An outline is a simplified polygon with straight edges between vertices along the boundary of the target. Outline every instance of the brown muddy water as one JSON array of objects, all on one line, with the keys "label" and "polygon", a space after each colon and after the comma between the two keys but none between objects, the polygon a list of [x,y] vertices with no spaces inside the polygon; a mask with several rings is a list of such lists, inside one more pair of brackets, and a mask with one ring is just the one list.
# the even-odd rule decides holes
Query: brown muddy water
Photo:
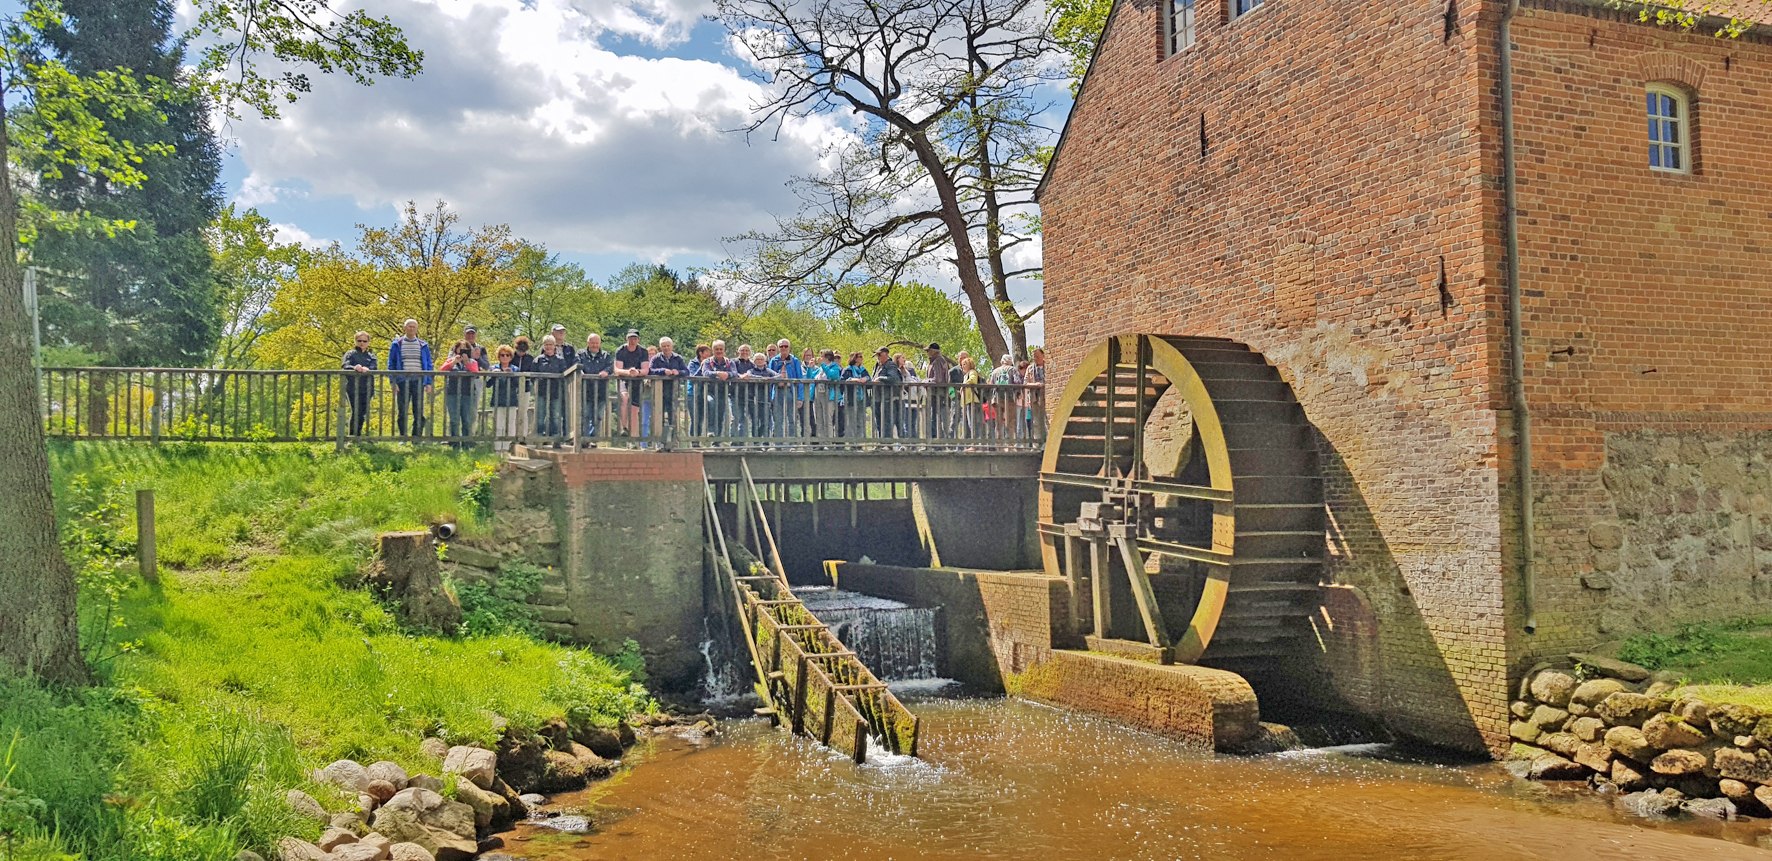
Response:
[{"label": "brown muddy water", "polygon": [[536,861],[826,859],[1301,859],[1682,859],[1772,858],[1772,827],[1763,821],[1644,823],[1583,788],[1521,782],[1494,764],[1446,765],[1402,758],[1393,747],[1365,745],[1250,758],[1210,755],[1095,718],[1017,700],[926,701],[912,706],[922,717],[924,759],[874,762],[861,766],[756,721],[732,722],[707,744],[662,736],[632,755],[630,770],[583,793],[554,798],[550,809],[591,815],[593,832],[572,836],[529,824],[506,836],[507,854]]}]

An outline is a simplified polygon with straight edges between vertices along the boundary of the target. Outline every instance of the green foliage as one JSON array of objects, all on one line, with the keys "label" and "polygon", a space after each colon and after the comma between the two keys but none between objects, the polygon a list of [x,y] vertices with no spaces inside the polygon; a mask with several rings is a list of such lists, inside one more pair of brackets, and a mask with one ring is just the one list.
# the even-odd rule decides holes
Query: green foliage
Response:
[{"label": "green foliage", "polygon": [[125,529],[126,497],[119,485],[110,478],[82,473],[71,477],[64,494],[63,506],[69,513],[62,531],[63,550],[74,572],[79,592],[79,629],[81,650],[89,664],[99,665],[134,646],[118,639],[125,622],[119,611],[126,594],[139,583],[139,571],[133,560],[137,543]]},{"label": "green foliage", "polygon": [[461,603],[464,615],[460,633],[470,637],[488,637],[509,634],[540,635],[538,620],[526,601],[540,590],[546,571],[535,566],[522,563],[506,563],[500,567],[496,580],[489,584],[475,582],[454,584],[454,589]]},{"label": "green foliage", "polygon": [[264,319],[279,284],[290,277],[309,259],[309,252],[298,244],[277,242],[275,227],[254,209],[240,212],[230,203],[204,231],[216,283],[221,321],[220,339],[213,358],[213,366],[227,368],[251,367],[254,345],[266,330]]},{"label": "green foliage", "polygon": [[497,462],[487,461],[477,465],[467,478],[462,483],[461,496],[462,502],[482,521],[489,519],[491,515],[492,493],[492,483],[497,471]]},{"label": "green foliage", "polygon": [[1712,35],[1721,38],[1737,38],[1752,29],[1757,21],[1762,23],[1772,21],[1772,0],[1734,0],[1728,3],[1713,3],[1706,0],[1609,0],[1611,7],[1634,12],[1640,22],[1688,30],[1697,30],[1709,21],[1715,25]]},{"label": "green foliage", "polygon": [[1114,0],[1050,0],[1049,6],[1054,14],[1053,35],[1060,47],[1069,57],[1068,69],[1071,79],[1071,92],[1075,95],[1087,70],[1096,47],[1105,28]]},{"label": "green foliage", "polygon": [[1719,683],[1758,684],[1772,681],[1772,619],[1756,617],[1709,623],[1681,625],[1669,634],[1648,633],[1631,637],[1620,646],[1618,657],[1654,670],[1671,670],[1696,683]]},{"label": "green foliage", "polygon": [[[207,91],[236,118],[238,105],[245,105],[272,119],[277,116],[279,104],[293,103],[312,86],[305,67],[344,74],[360,84],[369,85],[379,76],[405,78],[415,76],[422,68],[423,52],[408,46],[400,29],[386,18],[376,17],[363,10],[340,11],[325,0],[279,0],[265,4],[232,0],[194,0],[198,19],[187,37],[206,46],[199,54],[197,69]],[[264,73],[254,60],[268,54],[276,72]]]}]

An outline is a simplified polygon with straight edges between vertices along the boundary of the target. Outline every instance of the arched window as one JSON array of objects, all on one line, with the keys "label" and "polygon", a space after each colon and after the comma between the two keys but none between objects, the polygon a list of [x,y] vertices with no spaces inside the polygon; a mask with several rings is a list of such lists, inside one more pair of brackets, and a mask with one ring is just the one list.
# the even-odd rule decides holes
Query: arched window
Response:
[{"label": "arched window", "polygon": [[1165,24],[1166,48],[1165,56],[1174,55],[1192,46],[1196,39],[1196,0],[1170,0],[1166,4]]},{"label": "arched window", "polygon": [[1649,165],[1652,170],[1679,173],[1690,173],[1693,153],[1691,134],[1691,98],[1684,90],[1665,84],[1653,83],[1646,86],[1646,97]]}]

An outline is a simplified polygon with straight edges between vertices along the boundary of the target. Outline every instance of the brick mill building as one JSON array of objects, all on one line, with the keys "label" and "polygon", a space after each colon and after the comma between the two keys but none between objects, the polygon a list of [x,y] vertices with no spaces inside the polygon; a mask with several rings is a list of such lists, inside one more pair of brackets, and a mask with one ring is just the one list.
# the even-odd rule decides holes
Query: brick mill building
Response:
[{"label": "brick mill building", "polygon": [[[1463,747],[1505,746],[1510,688],[1535,660],[1681,622],[1772,611],[1772,37],[1755,31],[1731,40],[1645,24],[1596,0],[1237,0],[1118,0],[1039,195],[1045,224],[1046,318],[1054,391],[1062,390],[1076,358],[1112,336],[1135,333],[1226,338],[1260,352],[1290,387],[1313,429],[1327,512],[1321,668],[1350,703],[1409,735]],[[1528,463],[1530,510],[1522,506],[1521,463]]]}]

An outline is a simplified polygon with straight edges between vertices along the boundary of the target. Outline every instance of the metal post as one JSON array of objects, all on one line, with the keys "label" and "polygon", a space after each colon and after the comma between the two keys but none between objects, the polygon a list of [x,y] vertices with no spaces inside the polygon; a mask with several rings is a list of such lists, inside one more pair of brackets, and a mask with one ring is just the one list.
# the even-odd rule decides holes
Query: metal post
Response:
[{"label": "metal post", "polygon": [[141,574],[145,581],[151,585],[159,585],[155,539],[155,498],[153,489],[138,489],[136,496],[137,519],[138,523],[137,554]]}]

